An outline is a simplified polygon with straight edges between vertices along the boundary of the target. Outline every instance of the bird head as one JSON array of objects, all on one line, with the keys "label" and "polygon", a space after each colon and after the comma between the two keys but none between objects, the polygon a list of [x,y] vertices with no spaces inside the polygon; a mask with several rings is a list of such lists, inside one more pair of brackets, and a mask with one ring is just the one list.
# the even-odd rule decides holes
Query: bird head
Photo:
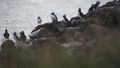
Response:
[{"label": "bird head", "polygon": [[98,1],[95,3],[99,4],[102,2]]},{"label": "bird head", "polygon": [[63,16],[64,17],[66,17],[65,13]]},{"label": "bird head", "polygon": [[95,4],[92,4],[93,7]]},{"label": "bird head", "polygon": [[40,19],[40,16],[38,16],[38,19]]},{"label": "bird head", "polygon": [[13,35],[17,35],[15,31],[13,34]]},{"label": "bird head", "polygon": [[78,12],[81,12],[81,8],[80,9],[79,7]]},{"label": "bird head", "polygon": [[7,28],[6,30],[5,28],[5,32],[8,32]]},{"label": "bird head", "polygon": [[52,11],[51,15],[55,15],[54,11],[53,13]]},{"label": "bird head", "polygon": [[20,34],[23,35],[24,35],[24,31],[21,31]]}]

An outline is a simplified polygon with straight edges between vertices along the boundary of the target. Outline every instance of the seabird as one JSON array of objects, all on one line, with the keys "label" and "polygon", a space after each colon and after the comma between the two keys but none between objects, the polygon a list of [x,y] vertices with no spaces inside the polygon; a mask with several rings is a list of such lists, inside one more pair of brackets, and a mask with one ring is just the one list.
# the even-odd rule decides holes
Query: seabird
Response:
[{"label": "seabird", "polygon": [[65,14],[63,16],[63,22],[65,23],[69,22],[69,21]]},{"label": "seabird", "polygon": [[37,21],[38,24],[41,24],[42,20],[40,16],[38,16]]},{"label": "seabird", "polygon": [[92,4],[90,8],[89,7],[89,11],[93,11],[98,8],[101,2],[99,1],[97,1],[96,4]]},{"label": "seabird", "polygon": [[96,4],[92,4],[90,8],[89,7],[89,11],[93,11],[94,9],[94,5]]},{"label": "seabird", "polygon": [[54,12],[53,12],[49,15],[51,15],[52,22],[57,22],[58,20],[58,19]]},{"label": "seabird", "polygon": [[118,0],[114,0],[112,1],[116,1]]},{"label": "seabird", "polygon": [[26,37],[23,30],[22,32],[21,30],[20,35],[20,41],[26,42],[24,41],[26,41]]},{"label": "seabird", "polygon": [[9,39],[10,34],[9,34],[7,29],[6,29],[4,34],[4,38],[7,39]]},{"label": "seabird", "polygon": [[94,9],[97,9],[99,6],[101,2],[99,1],[98,0],[94,6]]},{"label": "seabird", "polygon": [[13,33],[13,34],[16,41],[20,41],[20,38],[18,37],[16,32]]},{"label": "seabird", "polygon": [[78,10],[78,16],[80,17],[84,17],[85,16],[82,12],[80,7]]}]

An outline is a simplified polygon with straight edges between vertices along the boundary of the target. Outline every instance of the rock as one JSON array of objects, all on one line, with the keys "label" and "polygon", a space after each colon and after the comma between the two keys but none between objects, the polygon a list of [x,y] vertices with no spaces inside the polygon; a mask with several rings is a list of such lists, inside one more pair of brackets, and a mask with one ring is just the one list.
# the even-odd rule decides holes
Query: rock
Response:
[{"label": "rock", "polygon": [[3,42],[1,46],[1,50],[4,52],[10,52],[16,48],[14,42],[11,40],[7,40]]},{"label": "rock", "polygon": [[43,25],[39,25],[37,26],[33,29],[31,33],[32,33],[39,30],[39,29],[43,27]]},{"label": "rock", "polygon": [[83,32],[83,34],[87,39],[95,41],[96,40],[102,38],[106,38],[109,34],[111,31],[108,29],[104,27],[92,24],[90,24],[87,29]]},{"label": "rock", "polygon": [[66,48],[73,47],[78,47],[82,45],[82,43],[75,41],[77,42],[71,42],[62,44],[62,46]]},{"label": "rock", "polygon": [[70,22],[71,22],[75,20],[80,20],[80,17],[77,16],[72,18],[71,17]]},{"label": "rock", "polygon": [[39,30],[35,31],[28,36],[32,39],[36,39],[44,37],[49,37],[53,35],[52,32],[45,28],[40,28]]},{"label": "rock", "polygon": [[80,24],[87,21],[83,18],[78,17],[74,17],[70,20],[69,25],[69,27],[79,27],[77,26],[82,25]]},{"label": "rock", "polygon": [[75,33],[75,37],[74,35],[75,40],[80,42],[82,44],[80,45],[84,45],[88,40],[87,39],[83,34],[84,33],[79,32]]},{"label": "rock", "polygon": [[49,43],[50,39],[52,41],[53,40],[52,37],[46,38],[47,37],[43,38],[40,38],[36,40],[33,40],[32,43],[33,48],[34,46],[37,47],[42,47],[45,43]]},{"label": "rock", "polygon": [[63,30],[61,35],[57,38],[61,43],[70,42],[74,41],[74,37],[75,33],[80,31],[80,27],[66,27],[68,28],[64,28],[64,30]]},{"label": "rock", "polygon": [[89,26],[89,22],[91,21],[87,20],[83,20],[85,19],[81,20],[80,25],[79,23],[80,31],[81,32],[82,32]]},{"label": "rock", "polygon": [[32,44],[32,42],[28,40],[26,42],[18,41],[15,42],[15,44],[16,48],[27,48],[31,46]]},{"label": "rock", "polygon": [[107,7],[116,6],[120,6],[120,2],[114,1],[110,1],[112,2],[108,2],[104,5],[101,7]]},{"label": "rock", "polygon": [[[110,5],[106,4],[100,8],[99,8],[92,12],[88,12],[85,17],[85,19],[89,21],[90,25],[91,24],[101,25],[104,26],[108,28],[115,28],[117,25],[119,28],[120,22],[120,18],[119,20],[120,16],[120,3],[116,3],[118,4],[116,5],[117,4],[109,6]],[[111,3],[113,3],[112,1]]]},{"label": "rock", "polygon": [[80,31],[80,27],[67,27],[69,28],[65,28],[63,33],[68,35],[69,36],[74,37],[75,33]]},{"label": "rock", "polygon": [[[97,8],[95,11],[91,11],[86,14],[83,18],[75,17],[71,18],[71,19],[67,24],[63,23],[60,21],[52,23],[43,24],[42,26],[37,26],[34,31],[30,34],[30,38],[34,38],[38,40],[36,42],[34,39],[35,43],[33,44],[37,45],[48,46],[50,42],[47,42],[47,40],[44,41],[40,39],[42,38],[46,38],[55,37],[56,40],[54,40],[55,42],[57,39],[58,46],[60,43],[60,45],[64,43],[66,44],[64,45],[70,45],[68,46],[75,45],[77,44],[75,43],[74,45],[73,42],[78,42],[82,45],[83,45],[87,42],[89,41],[93,41],[97,40],[101,38],[106,38],[109,33],[111,33],[111,29],[113,30],[115,28],[120,26],[120,2],[118,3],[113,1],[111,2],[110,2],[101,7]],[[50,40],[52,41],[54,41],[52,40]]]},{"label": "rock", "polygon": [[79,55],[82,45],[83,44],[77,41],[75,42],[71,42],[62,44],[62,45],[64,48],[67,54],[71,55],[75,57],[79,57],[80,53]]},{"label": "rock", "polygon": [[46,28],[42,28],[40,31],[39,37],[48,37],[52,36],[52,32],[51,32],[47,29]]}]

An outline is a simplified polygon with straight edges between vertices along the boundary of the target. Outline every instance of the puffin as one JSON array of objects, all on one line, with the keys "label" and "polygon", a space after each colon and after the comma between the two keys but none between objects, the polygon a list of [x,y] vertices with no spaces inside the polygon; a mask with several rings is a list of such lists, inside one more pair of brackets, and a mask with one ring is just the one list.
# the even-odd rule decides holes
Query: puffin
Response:
[{"label": "puffin", "polygon": [[57,22],[58,20],[58,19],[54,12],[50,13],[52,21],[53,22]]},{"label": "puffin", "polygon": [[37,21],[38,25],[40,25],[42,21],[41,17],[39,16],[38,15]]},{"label": "puffin", "polygon": [[63,16],[63,22],[65,23],[69,22],[69,21],[65,14]]},{"label": "puffin", "polygon": [[88,11],[94,11],[94,5],[96,4],[92,4]]},{"label": "puffin", "polygon": [[5,39],[9,39],[10,34],[9,34],[7,29],[5,29],[4,37]]},{"label": "puffin", "polygon": [[13,33],[14,38],[16,41],[20,41],[20,38],[18,37],[16,32]]},{"label": "puffin", "polygon": [[90,8],[89,7],[89,11],[93,11],[98,8],[101,2],[99,1],[97,1],[96,4],[92,4]]},{"label": "puffin", "polygon": [[26,41],[26,37],[24,31],[21,31],[20,34],[20,41],[26,42],[24,41]]},{"label": "puffin", "polygon": [[78,11],[78,15],[80,18],[85,16],[81,10],[81,8],[79,8]]},{"label": "puffin", "polygon": [[94,6],[94,9],[97,9],[99,6],[101,2],[99,1],[98,0]]}]

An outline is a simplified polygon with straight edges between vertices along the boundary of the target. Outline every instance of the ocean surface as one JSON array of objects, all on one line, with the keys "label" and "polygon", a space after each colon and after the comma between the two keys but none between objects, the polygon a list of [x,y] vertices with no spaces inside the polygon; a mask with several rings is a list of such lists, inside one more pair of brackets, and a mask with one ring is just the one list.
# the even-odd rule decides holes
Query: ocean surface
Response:
[{"label": "ocean surface", "polygon": [[[32,30],[37,24],[36,20],[39,15],[41,17],[43,21],[42,20],[42,24],[47,22],[51,22],[50,14],[51,12],[55,12],[59,19],[60,20],[62,20],[62,15],[65,14],[66,14],[69,19],[72,17],[77,16],[77,12],[78,8],[81,8],[83,12],[83,13],[87,13],[88,9],[91,5],[92,4],[96,2],[97,0],[0,0],[0,44],[4,41],[4,37],[3,36],[5,29],[8,29],[8,31],[10,34],[10,39],[13,39],[13,32],[17,32],[19,35],[19,32],[23,30],[27,36],[27,38],[29,38],[28,36]],[[101,5],[106,3],[107,2],[112,0],[98,0],[100,1],[101,1]]]}]

